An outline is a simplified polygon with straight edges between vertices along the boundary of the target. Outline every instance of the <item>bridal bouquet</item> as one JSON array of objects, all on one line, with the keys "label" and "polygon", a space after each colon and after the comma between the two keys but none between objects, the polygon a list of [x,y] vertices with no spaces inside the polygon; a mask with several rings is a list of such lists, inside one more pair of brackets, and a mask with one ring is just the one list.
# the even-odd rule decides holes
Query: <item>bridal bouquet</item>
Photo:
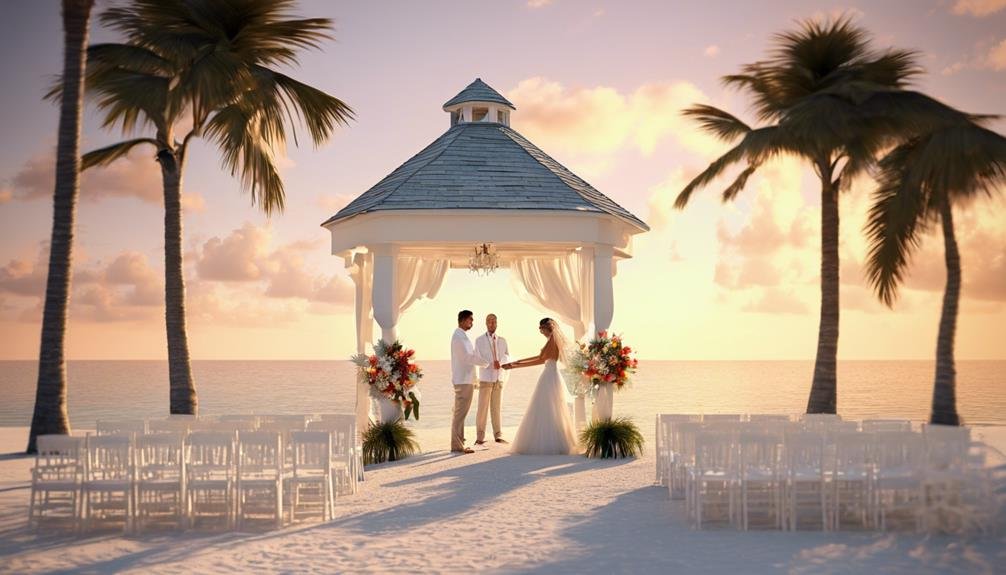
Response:
[{"label": "bridal bouquet", "polygon": [[374,347],[374,355],[359,354],[352,357],[353,363],[357,365],[358,380],[369,385],[372,393],[379,398],[383,398],[403,405],[405,420],[413,413],[417,421],[419,417],[419,402],[416,385],[423,375],[422,370],[414,361],[414,350],[406,349],[397,340],[390,345],[380,340]]},{"label": "bridal bouquet", "polygon": [[585,389],[580,389],[581,393],[596,391],[599,386],[611,384],[619,390],[629,382],[629,376],[636,371],[638,360],[632,358],[632,348],[624,346],[620,336],[610,335],[605,331],[601,331],[587,344],[582,343],[571,355],[569,363],[570,370],[579,375]]}]

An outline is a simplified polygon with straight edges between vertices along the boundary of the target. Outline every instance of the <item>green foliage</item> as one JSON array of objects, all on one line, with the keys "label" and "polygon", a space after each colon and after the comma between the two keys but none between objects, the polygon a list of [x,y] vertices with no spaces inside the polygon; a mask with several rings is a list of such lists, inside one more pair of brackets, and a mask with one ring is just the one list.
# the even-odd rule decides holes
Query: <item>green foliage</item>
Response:
[{"label": "green foliage", "polygon": [[580,433],[580,443],[585,448],[585,456],[595,458],[614,458],[635,457],[642,454],[644,440],[639,430],[630,418],[605,419],[594,421]]},{"label": "green foliage", "polygon": [[420,451],[420,447],[413,432],[404,425],[399,419],[393,422],[380,422],[372,424],[363,435],[363,459],[365,465],[370,465],[403,459]]},{"label": "green foliage", "polygon": [[415,420],[419,421],[419,410],[420,404],[414,392],[409,392],[408,396],[411,401],[406,405],[404,412],[404,419],[409,420],[410,414],[414,416]]}]

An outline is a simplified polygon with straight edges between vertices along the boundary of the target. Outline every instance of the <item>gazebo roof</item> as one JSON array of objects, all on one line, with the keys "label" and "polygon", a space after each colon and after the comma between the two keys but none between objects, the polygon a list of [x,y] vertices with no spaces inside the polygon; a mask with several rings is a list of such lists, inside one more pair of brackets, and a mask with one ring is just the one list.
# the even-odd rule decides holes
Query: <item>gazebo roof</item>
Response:
[{"label": "gazebo roof", "polygon": [[442,106],[445,110],[450,107],[467,102],[492,102],[505,105],[512,109],[516,109],[514,105],[494,89],[485,83],[479,78],[475,78],[477,79]]},{"label": "gazebo roof", "polygon": [[[642,231],[650,229],[644,222],[581,179],[507,125],[493,122],[464,122],[453,126],[436,140],[322,224],[327,225],[361,214],[387,210],[522,210],[580,212],[611,215]],[[476,84],[483,84],[477,79],[462,95]]]}]

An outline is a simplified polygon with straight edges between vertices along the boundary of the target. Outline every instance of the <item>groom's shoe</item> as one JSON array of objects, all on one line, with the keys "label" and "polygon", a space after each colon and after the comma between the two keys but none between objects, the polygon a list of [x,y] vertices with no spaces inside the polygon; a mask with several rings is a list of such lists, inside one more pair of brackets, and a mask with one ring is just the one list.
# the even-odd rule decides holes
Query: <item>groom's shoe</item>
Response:
[{"label": "groom's shoe", "polygon": [[478,440],[474,443],[477,445],[483,445],[487,442],[484,440]]},{"label": "groom's shoe", "polygon": [[500,438],[496,438],[495,441],[497,443],[506,444],[510,443],[504,439]]},{"label": "groom's shoe", "polygon": [[452,453],[465,454],[470,454],[474,453],[474,450],[466,447],[460,450],[451,450]]}]

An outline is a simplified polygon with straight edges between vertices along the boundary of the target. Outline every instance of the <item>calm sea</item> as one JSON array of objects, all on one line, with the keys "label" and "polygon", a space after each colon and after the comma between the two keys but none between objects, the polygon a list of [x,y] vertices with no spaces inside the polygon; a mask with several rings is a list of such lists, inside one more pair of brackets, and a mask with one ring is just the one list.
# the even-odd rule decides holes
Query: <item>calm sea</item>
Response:
[{"label": "calm sea", "polygon": [[[643,361],[631,387],[615,395],[615,414],[631,416],[647,427],[656,413],[801,413],[805,408],[813,366],[810,361]],[[202,414],[243,413],[305,413],[351,411],[354,404],[353,365],[347,361],[194,361],[192,365]],[[93,429],[96,419],[132,417],[145,418],[165,416],[168,410],[167,363],[162,361],[73,361],[68,364],[69,397],[68,404],[72,427]],[[934,365],[928,361],[847,361],[839,363],[839,414],[852,419],[883,417],[925,419],[929,413]],[[1006,361],[962,361],[958,363],[958,410],[966,422],[973,425],[1006,425]],[[35,390],[37,363],[32,361],[0,361],[0,426],[29,426]],[[448,361],[423,361],[421,427],[449,427],[452,396]],[[504,425],[517,425],[537,378],[538,368],[514,370],[502,396]],[[474,424],[474,407],[468,423]]]}]

